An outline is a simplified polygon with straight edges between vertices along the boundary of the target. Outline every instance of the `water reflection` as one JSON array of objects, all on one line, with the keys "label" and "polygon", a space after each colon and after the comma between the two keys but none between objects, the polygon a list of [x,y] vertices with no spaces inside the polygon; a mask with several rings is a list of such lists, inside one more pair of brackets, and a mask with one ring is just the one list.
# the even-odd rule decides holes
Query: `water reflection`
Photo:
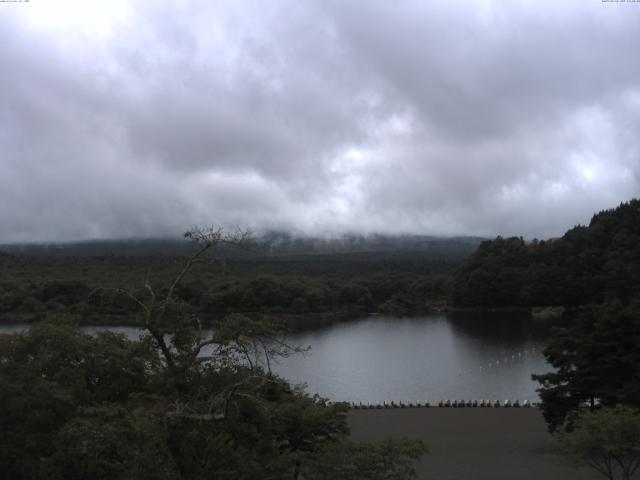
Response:
[{"label": "water reflection", "polygon": [[546,326],[525,317],[513,317],[465,314],[447,317],[441,315],[410,318],[377,317],[333,326],[321,331],[302,333],[292,336],[291,341],[300,345],[312,345],[311,356],[285,359],[277,368],[278,372],[293,381],[306,381],[310,391],[339,400],[425,400],[436,401],[442,398],[474,399],[489,398],[504,398],[535,399],[537,384],[530,380],[531,373],[546,372],[550,369],[541,353]]},{"label": "water reflection", "polygon": [[515,310],[513,311],[457,311],[448,313],[447,317],[452,326],[456,329],[457,333],[479,339],[486,342],[498,345],[510,345],[526,339],[533,341],[543,341],[550,327],[549,321],[534,320],[527,311]]},{"label": "water reflection", "polygon": [[[549,324],[536,321],[516,312],[505,313],[489,312],[462,312],[447,316],[437,315],[410,318],[376,317],[330,325],[324,328],[292,335],[289,340],[292,344],[311,347],[311,354],[294,356],[280,360],[273,370],[295,383],[307,382],[309,391],[332,399],[354,401],[378,400],[429,401],[436,402],[441,399],[538,399],[535,391],[537,384],[530,380],[531,374],[549,371],[549,367],[541,353]],[[123,333],[133,339],[139,338],[141,330],[131,327],[86,327],[84,331],[93,332],[107,330]],[[0,334],[22,330],[25,325],[0,326]]]}]

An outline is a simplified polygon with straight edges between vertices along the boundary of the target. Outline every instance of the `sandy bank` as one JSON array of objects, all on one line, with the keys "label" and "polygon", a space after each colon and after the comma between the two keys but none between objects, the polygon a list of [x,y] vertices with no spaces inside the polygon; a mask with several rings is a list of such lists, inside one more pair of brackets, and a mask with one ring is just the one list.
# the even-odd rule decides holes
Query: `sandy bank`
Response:
[{"label": "sandy bank", "polygon": [[588,480],[601,478],[597,473],[587,469],[576,470],[565,464],[562,458],[557,455],[553,440],[546,430],[546,425],[538,409],[508,408],[491,409],[469,408],[422,408],[411,409],[353,410],[349,412],[349,421],[354,440],[377,440],[387,436],[419,438],[427,442],[431,453],[423,458],[418,465],[418,479],[443,480]]}]

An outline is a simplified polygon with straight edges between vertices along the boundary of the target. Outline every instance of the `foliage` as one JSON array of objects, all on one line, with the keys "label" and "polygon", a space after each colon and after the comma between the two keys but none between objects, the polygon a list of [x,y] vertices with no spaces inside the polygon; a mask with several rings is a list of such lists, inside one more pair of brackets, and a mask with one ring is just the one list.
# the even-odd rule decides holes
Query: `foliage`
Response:
[{"label": "foliage", "polygon": [[[207,325],[228,313],[241,313],[252,316],[267,315],[292,320],[292,324],[303,326],[318,316],[354,317],[374,311],[405,314],[430,311],[433,305],[444,305],[449,294],[451,273],[455,264],[434,260],[427,256],[393,255],[386,253],[372,253],[364,256],[344,255],[320,255],[291,258],[256,256],[231,260],[208,256],[191,267],[189,276],[176,286],[174,296],[183,302],[183,307],[198,311],[203,324]],[[152,272],[155,293],[166,292],[188,257],[157,256],[153,257],[101,256],[77,257],[43,257],[0,254],[0,322],[32,322],[56,315],[76,315],[84,325],[134,324],[139,306],[129,297],[118,293],[123,287],[139,298],[149,292],[143,287]]]},{"label": "foliage", "polygon": [[131,342],[119,335],[106,332],[93,336],[82,334],[76,327],[38,323],[26,333],[0,336],[0,422],[3,426],[3,434],[0,438],[0,463],[3,469],[3,478],[37,478],[44,466],[40,460],[54,455],[60,442],[59,432],[85,408],[98,405],[127,404],[134,395],[143,395],[152,393],[154,376],[159,364],[159,358],[147,342]]},{"label": "foliage", "polygon": [[628,407],[618,406],[613,408],[602,408],[593,412],[583,411],[577,416],[573,430],[556,434],[564,453],[576,464],[586,464],[597,471],[610,480],[614,480],[619,472],[621,480],[629,480],[640,466],[640,411]]},{"label": "foliage", "polygon": [[[244,237],[226,236],[219,230],[195,230],[187,236],[195,240],[199,249],[178,269],[174,280],[160,287],[148,280],[141,289],[102,290],[96,293],[126,299],[137,308],[137,323],[145,330],[141,339],[135,342],[115,333],[86,334],[71,324],[36,323],[26,332],[0,336],[0,417],[4,432],[0,439],[0,477],[15,479],[210,479],[266,479],[297,478],[304,469],[305,478],[318,478],[323,468],[346,469],[348,464],[364,468],[367,461],[374,460],[359,478],[396,478],[413,473],[410,461],[424,452],[417,444],[390,440],[379,446],[356,447],[347,442],[346,405],[327,403],[323,398],[309,395],[270,372],[270,358],[302,351],[285,343],[276,325],[261,319],[232,314],[216,322],[210,332],[204,331],[196,310],[176,294],[186,275],[209,250],[224,244],[242,246]],[[354,451],[351,457],[327,454],[347,449]]]},{"label": "foliage", "polygon": [[551,365],[555,368],[554,372],[532,376],[542,384],[539,392],[542,403],[541,408],[551,430],[573,423],[573,417],[583,404],[588,404],[593,408],[598,405],[611,406],[626,404],[640,407],[640,302],[636,301],[625,305],[618,303],[586,307],[577,315],[571,326],[556,329],[549,339],[544,354]]},{"label": "foliage", "polygon": [[578,226],[568,231],[560,238],[525,243],[522,238],[501,238],[483,242],[474,254],[467,258],[454,275],[452,290],[452,304],[460,306],[546,306],[553,305],[576,306],[618,299],[624,302],[640,294],[640,199],[634,199],[611,210],[603,211],[593,216],[588,227]]},{"label": "foliage", "polygon": [[564,427],[571,428],[575,415],[586,404],[595,409],[596,405],[613,406],[619,403],[640,406],[640,271],[640,200],[635,199],[594,215],[588,227],[577,226],[558,238],[527,243],[521,238],[499,238],[484,242],[454,273],[451,290],[452,304],[460,306],[504,307],[557,307],[535,310],[539,317],[541,313],[563,315],[569,325],[552,331],[544,354],[556,371],[532,376],[542,384],[539,390],[543,413],[551,431]]}]

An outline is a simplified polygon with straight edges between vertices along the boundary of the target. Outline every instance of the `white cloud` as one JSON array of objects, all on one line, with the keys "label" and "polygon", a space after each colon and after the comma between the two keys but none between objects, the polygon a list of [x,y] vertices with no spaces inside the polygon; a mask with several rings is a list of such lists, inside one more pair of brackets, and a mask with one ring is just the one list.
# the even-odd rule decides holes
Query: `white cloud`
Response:
[{"label": "white cloud", "polygon": [[640,194],[640,59],[638,52],[640,6],[581,2],[410,2],[403,5],[380,1],[121,2],[33,1],[28,4],[0,4],[0,42],[11,47],[0,51],[0,222],[0,241],[50,240],[141,235],[176,234],[195,223],[226,223],[268,228],[290,228],[314,233],[346,231],[548,236],[589,219],[593,212]]}]

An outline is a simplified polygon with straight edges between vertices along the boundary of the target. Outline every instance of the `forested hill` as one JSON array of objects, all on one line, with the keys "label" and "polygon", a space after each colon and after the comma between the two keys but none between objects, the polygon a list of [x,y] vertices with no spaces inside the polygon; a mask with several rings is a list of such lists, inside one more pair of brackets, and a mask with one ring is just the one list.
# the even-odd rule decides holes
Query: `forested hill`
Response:
[{"label": "forested hill", "polygon": [[[378,259],[388,257],[418,256],[435,260],[460,261],[472,253],[483,239],[479,237],[440,237],[421,235],[384,235],[378,234],[366,235],[348,234],[330,237],[318,237],[299,235],[286,232],[271,231],[253,235],[251,248],[246,250],[220,247],[219,253],[228,259],[282,259],[286,260],[308,256],[355,258],[363,257]],[[131,257],[166,257],[187,256],[193,253],[193,246],[182,238],[152,238],[144,239],[99,240],[68,243],[14,244],[0,245],[0,252],[30,256],[51,257],[83,257],[106,256]]]},{"label": "forested hill", "polygon": [[556,305],[573,306],[618,299],[626,303],[631,297],[640,296],[640,200],[634,199],[615,208],[595,214],[588,226],[577,226],[568,231],[560,238],[527,243],[521,238],[503,238],[482,242],[477,251],[466,260],[456,271],[452,289],[452,303],[456,306],[541,306]]}]

